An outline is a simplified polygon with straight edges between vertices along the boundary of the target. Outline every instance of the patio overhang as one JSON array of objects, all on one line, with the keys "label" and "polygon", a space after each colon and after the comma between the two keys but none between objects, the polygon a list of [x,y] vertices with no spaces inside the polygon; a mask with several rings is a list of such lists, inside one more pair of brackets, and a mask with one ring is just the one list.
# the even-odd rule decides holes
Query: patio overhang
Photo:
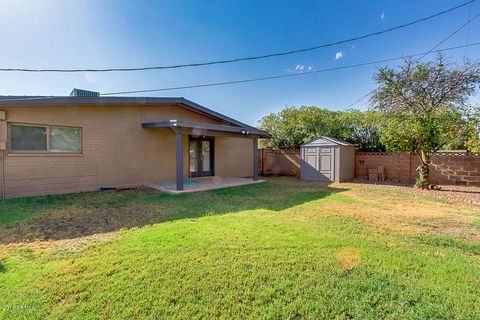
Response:
[{"label": "patio overhang", "polygon": [[254,128],[227,125],[223,125],[188,121],[184,120],[168,120],[166,121],[142,123],[142,128],[169,128],[178,133],[195,135],[216,136],[220,135],[225,136],[233,136],[241,138],[268,138],[271,136],[268,132]]},{"label": "patio overhang", "polygon": [[150,122],[142,123],[142,128],[147,129],[168,128],[175,132],[176,136],[176,190],[179,191],[184,190],[183,159],[183,135],[206,136],[228,136],[240,138],[249,138],[253,140],[252,149],[253,159],[252,158],[253,169],[252,176],[254,181],[258,181],[258,138],[270,138],[270,134],[268,132],[247,126],[246,127],[195,122],[183,120],[167,120],[169,121]]}]

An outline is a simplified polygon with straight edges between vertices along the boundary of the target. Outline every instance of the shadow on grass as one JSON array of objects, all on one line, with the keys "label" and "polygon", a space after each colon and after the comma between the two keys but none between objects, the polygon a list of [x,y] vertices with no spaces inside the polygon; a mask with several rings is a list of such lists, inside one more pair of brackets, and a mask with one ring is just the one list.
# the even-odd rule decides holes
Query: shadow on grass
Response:
[{"label": "shadow on grass", "polygon": [[39,197],[10,200],[0,203],[0,214],[7,223],[0,224],[0,244],[36,240],[51,240],[70,239],[115,231],[125,228],[139,227],[150,224],[183,219],[192,219],[210,215],[232,214],[240,211],[262,209],[273,211],[279,211],[324,198],[347,189],[333,188],[327,185],[304,182],[291,178],[273,178],[264,183],[179,195],[170,195],[154,193],[150,190],[132,190],[104,193],[97,192],[44,197]]}]

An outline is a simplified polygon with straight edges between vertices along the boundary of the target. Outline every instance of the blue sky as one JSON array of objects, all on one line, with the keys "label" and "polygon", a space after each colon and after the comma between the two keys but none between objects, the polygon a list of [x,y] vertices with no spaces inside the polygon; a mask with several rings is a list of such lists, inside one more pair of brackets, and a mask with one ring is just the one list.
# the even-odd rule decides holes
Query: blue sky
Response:
[{"label": "blue sky", "polygon": [[[415,0],[391,1],[136,1],[0,0],[0,67],[74,68],[130,67],[198,62],[263,54],[296,49],[339,40],[381,30],[433,14],[467,1],[465,0],[424,1]],[[37,74],[15,73],[0,73],[0,95],[66,95],[74,87],[106,92],[167,87],[259,77],[341,66],[394,57],[427,51],[474,15],[480,11],[480,0],[471,5],[415,26],[360,41],[300,54],[256,61],[187,69],[123,73]],[[315,105],[335,110],[343,109],[375,87],[371,76],[379,65],[269,81],[208,88],[190,89],[148,94],[154,96],[182,96],[255,126],[260,118],[287,105]],[[480,18],[447,41],[442,48],[480,41]],[[454,61],[463,61],[464,57],[480,58],[480,46],[448,52]],[[355,106],[361,109],[368,108],[368,100]]]}]

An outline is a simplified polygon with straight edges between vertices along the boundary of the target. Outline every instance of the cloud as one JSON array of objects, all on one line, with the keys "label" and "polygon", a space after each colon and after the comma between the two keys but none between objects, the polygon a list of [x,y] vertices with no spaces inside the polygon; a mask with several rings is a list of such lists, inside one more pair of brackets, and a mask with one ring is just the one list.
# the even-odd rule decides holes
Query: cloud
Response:
[{"label": "cloud", "polygon": [[341,52],[337,52],[335,56],[335,59],[338,60],[342,59],[344,56],[343,52],[339,51]]},{"label": "cloud", "polygon": [[380,18],[380,20],[383,20],[385,17],[384,13],[382,11]]},{"label": "cloud", "polygon": [[294,69],[290,68],[288,68],[285,70],[289,73],[300,73],[313,71],[313,66],[308,66],[301,64],[297,64]]}]

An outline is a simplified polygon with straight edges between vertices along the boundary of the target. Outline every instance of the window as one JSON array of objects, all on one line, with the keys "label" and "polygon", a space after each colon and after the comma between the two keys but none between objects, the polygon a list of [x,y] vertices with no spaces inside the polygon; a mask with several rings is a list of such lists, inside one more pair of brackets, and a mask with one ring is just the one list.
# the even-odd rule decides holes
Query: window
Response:
[{"label": "window", "polygon": [[47,151],[46,131],[46,127],[27,126],[11,125],[11,149],[19,151]]},{"label": "window", "polygon": [[49,127],[49,147],[51,152],[74,152],[78,153],[81,152],[81,128],[53,127]]},{"label": "window", "polygon": [[81,128],[49,126],[43,126],[16,124],[10,124],[9,127],[10,138],[9,143],[9,149],[13,152],[21,152],[25,153],[32,152],[69,153],[79,153],[82,151],[81,142]]}]

